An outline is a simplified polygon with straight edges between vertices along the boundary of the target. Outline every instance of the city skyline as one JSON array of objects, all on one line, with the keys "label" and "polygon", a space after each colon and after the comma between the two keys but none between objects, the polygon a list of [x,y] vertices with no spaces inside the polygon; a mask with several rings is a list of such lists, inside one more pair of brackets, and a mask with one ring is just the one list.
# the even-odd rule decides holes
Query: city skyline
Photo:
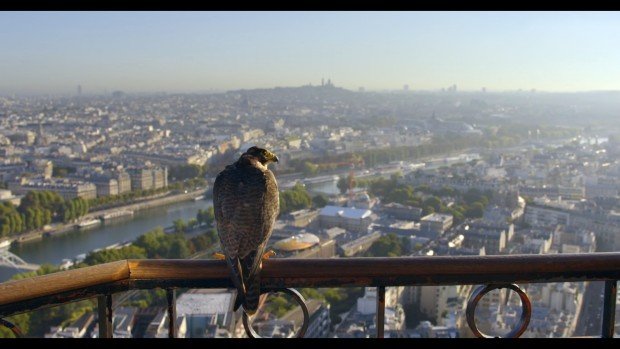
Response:
[{"label": "city skyline", "polygon": [[184,12],[10,12],[0,12],[0,45],[7,48],[0,60],[0,94],[53,94],[76,95],[78,85],[86,95],[122,90],[128,92],[203,92],[308,85],[320,85],[321,78],[330,79],[337,86],[352,90],[400,90],[407,84],[410,91],[437,90],[456,85],[459,91],[479,91],[484,88],[489,92],[524,90],[563,92],[603,90],[620,90],[619,50],[613,39],[620,34],[620,13],[616,12]]}]

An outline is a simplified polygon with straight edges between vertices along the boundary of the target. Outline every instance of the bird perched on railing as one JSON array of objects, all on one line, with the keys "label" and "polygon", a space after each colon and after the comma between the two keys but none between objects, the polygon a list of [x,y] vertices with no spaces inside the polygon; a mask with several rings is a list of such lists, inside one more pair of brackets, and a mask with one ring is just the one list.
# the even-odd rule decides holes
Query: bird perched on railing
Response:
[{"label": "bird perched on railing", "polygon": [[271,234],[274,223],[279,211],[279,193],[276,180],[272,172],[267,167],[269,163],[278,162],[278,157],[270,151],[253,146],[240,156],[236,162],[226,167],[216,178],[213,188],[213,200],[215,217],[217,229],[224,255],[219,257],[226,259],[231,272],[232,280],[238,292],[234,307],[235,312],[242,305],[247,315],[252,315],[257,311],[260,295],[260,274],[262,267],[262,261],[276,253],[272,251],[264,252],[266,244]]}]

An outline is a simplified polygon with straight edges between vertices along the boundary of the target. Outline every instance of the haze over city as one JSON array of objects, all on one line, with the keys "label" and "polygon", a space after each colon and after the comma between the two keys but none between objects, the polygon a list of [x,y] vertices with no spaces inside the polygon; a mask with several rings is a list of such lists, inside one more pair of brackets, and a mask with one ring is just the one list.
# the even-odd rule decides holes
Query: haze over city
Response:
[{"label": "haze over city", "polygon": [[620,89],[620,49],[615,41],[620,34],[620,13],[610,12],[2,12],[0,16],[0,45],[4,48],[0,62],[0,94],[74,94],[80,84],[85,94],[98,94],[118,90],[129,92],[202,92],[319,84],[321,78],[330,79],[337,85],[350,90],[396,90],[408,85],[411,90],[435,90],[454,85],[461,91],[501,91],[528,90],[565,92]]}]

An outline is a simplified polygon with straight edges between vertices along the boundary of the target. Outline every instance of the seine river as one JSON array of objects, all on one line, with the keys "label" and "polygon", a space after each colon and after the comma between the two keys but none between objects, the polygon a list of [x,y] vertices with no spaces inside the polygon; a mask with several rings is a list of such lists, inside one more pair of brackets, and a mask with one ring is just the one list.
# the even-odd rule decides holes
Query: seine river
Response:
[{"label": "seine river", "polygon": [[[132,217],[125,218],[94,228],[83,231],[76,231],[56,236],[22,244],[11,251],[29,263],[44,264],[42,263],[60,264],[63,259],[72,259],[81,254],[117,243],[134,240],[141,235],[157,227],[165,227],[172,226],[173,221],[180,219],[187,221],[195,217],[199,209],[205,209],[213,204],[211,200],[200,200],[198,201],[188,201],[139,211]],[[7,267],[0,267],[0,282],[6,281],[13,275],[23,271]]]}]

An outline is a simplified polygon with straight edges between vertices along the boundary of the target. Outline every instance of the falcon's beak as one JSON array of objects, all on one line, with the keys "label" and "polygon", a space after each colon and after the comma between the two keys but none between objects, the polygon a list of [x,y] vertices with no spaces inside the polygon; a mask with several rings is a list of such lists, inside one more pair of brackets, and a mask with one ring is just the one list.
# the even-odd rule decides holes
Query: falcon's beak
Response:
[{"label": "falcon's beak", "polygon": [[268,160],[272,162],[279,162],[279,159],[278,158],[274,153],[270,152],[268,154]]}]

